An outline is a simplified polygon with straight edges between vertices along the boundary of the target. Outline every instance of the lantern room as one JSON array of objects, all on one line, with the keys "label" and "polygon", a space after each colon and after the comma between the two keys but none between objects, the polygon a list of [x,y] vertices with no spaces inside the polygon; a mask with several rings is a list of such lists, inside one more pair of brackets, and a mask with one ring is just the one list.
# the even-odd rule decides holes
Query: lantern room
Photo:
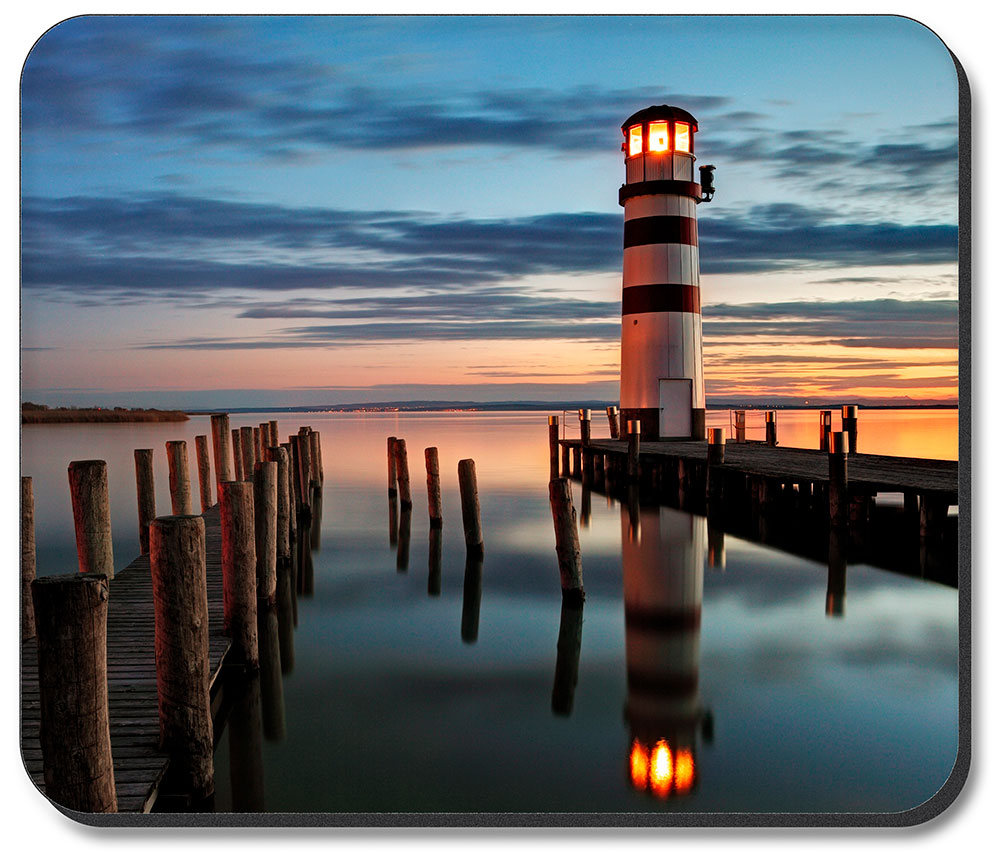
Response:
[{"label": "lantern room", "polygon": [[626,163],[626,184],[650,181],[668,180],[694,182],[694,136],[698,129],[696,119],[685,110],[667,105],[659,105],[644,109],[630,116],[622,126],[624,137],[623,149]]}]

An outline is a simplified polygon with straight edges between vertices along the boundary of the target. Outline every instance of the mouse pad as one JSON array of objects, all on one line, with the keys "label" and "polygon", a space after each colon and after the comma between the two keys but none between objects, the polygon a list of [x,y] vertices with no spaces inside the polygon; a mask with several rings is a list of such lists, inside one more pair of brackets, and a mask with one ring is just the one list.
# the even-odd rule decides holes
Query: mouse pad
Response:
[{"label": "mouse pad", "polygon": [[907,826],[936,817],[959,794],[969,768],[969,88],[958,61],[927,26],[899,16],[489,17],[80,16],[54,24],[26,55],[21,88],[22,755],[30,782],[59,812],[94,826]]}]

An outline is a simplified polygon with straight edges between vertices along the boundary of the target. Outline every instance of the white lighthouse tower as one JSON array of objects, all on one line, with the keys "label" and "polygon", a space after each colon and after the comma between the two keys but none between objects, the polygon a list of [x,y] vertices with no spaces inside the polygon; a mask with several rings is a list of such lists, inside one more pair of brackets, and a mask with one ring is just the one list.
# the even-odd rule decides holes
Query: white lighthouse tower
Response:
[{"label": "white lighthouse tower", "polygon": [[687,111],[666,105],[648,107],[630,116],[623,125],[626,179],[619,192],[619,202],[624,208],[624,231],[620,407],[623,420],[640,420],[642,438],[705,438],[705,401],[703,372],[699,261],[696,206],[714,195],[711,164],[699,168],[699,180],[695,179],[694,139],[698,128],[696,119]]}]

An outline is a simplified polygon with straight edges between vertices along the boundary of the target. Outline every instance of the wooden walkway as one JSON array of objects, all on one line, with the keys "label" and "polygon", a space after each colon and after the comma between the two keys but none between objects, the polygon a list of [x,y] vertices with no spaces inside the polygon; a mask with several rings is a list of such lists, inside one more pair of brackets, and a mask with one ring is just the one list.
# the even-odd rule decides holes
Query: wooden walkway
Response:
[{"label": "wooden walkway", "polygon": [[[949,504],[958,504],[958,462],[951,461],[886,456],[858,453],[848,457],[848,477],[852,492],[875,494],[879,492],[896,492],[919,495],[932,494],[945,497]],[[722,470],[778,480],[788,483],[827,483],[829,479],[829,456],[823,451],[778,446],[773,447],[760,443],[730,443],[725,444],[725,463]],[[707,464],[708,444],[702,441],[641,441],[640,458],[685,459]],[[589,446],[596,453],[627,456],[627,440],[593,439]],[[559,442],[571,449],[580,447],[580,441],[571,439]]]},{"label": "wooden walkway", "polygon": [[[109,586],[107,641],[107,663],[111,742],[119,812],[148,813],[155,801],[168,763],[167,755],[158,749],[159,723],[154,646],[154,612],[149,557],[144,554],[115,575]],[[210,662],[211,680],[214,688],[231,641],[222,633],[222,600],[221,537],[218,505],[204,513],[206,528],[206,562],[209,618]],[[41,749],[39,742],[39,693],[37,679],[37,655],[35,639],[23,642],[21,650],[21,748],[26,769],[33,782],[44,793]]]}]

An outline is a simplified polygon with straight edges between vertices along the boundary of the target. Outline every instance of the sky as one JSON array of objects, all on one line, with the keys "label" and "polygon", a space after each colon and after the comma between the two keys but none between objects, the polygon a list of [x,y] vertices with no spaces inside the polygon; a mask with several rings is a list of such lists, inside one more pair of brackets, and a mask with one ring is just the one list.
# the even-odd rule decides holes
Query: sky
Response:
[{"label": "sky", "polygon": [[616,194],[624,178],[620,124],[650,104],[676,104],[697,117],[696,156],[716,166],[716,198],[698,207],[707,398],[725,402],[956,401],[958,381],[958,80],[948,48],[925,26],[902,17],[174,17],[72,17],[43,34],[25,60],[21,85],[21,397],[41,403],[223,408],[401,400],[618,399],[623,221]]}]

